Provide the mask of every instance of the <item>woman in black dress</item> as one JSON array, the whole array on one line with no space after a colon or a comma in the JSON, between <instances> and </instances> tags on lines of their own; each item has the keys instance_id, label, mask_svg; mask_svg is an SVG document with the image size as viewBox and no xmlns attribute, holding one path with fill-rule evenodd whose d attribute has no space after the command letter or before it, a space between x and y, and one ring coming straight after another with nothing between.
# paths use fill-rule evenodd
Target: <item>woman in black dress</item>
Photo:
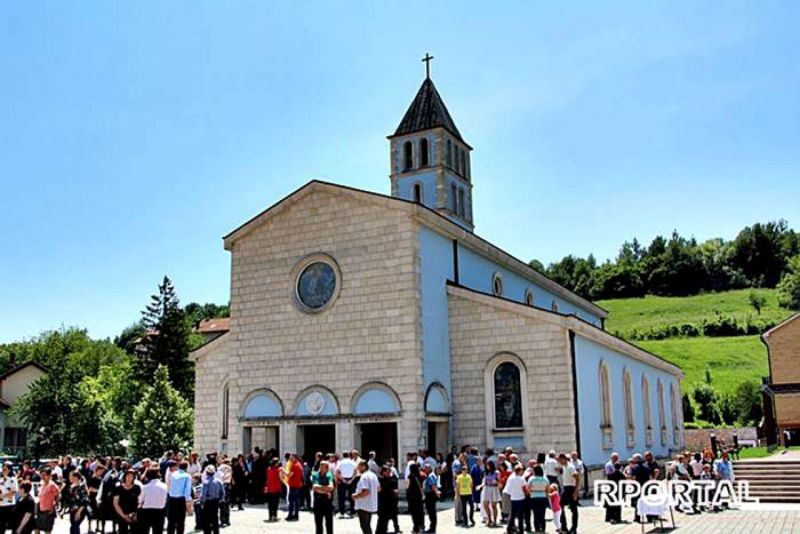
<instances>
[{"instance_id":1,"label":"woman in black dress","mask_svg":"<svg viewBox=\"0 0 800 534\"><path fill-rule=\"evenodd\" d=\"M17 523L17 527L13 532L16 534L31 534L35 527L35 503L31 493L32 485L30 481L24 480L19 484L20 498L16 505Z\"/></svg>"},{"instance_id":2,"label":"woman in black dress","mask_svg":"<svg viewBox=\"0 0 800 534\"><path fill-rule=\"evenodd\" d=\"M390 521L396 520L398 511L398 500L399 496L398 479L393 473L391 465L385 464L381 469L379 481L380 487L378 495L378 518L376 534L387 534Z\"/></svg>"},{"instance_id":3,"label":"woman in black dress","mask_svg":"<svg viewBox=\"0 0 800 534\"><path fill-rule=\"evenodd\" d=\"M249 482L249 473L245 459L244 454L239 454L233 466L233 474L232 499L231 506L235 505L239 511L244 510L243 505L245 501Z\"/></svg>"},{"instance_id":4,"label":"woman in black dress","mask_svg":"<svg viewBox=\"0 0 800 534\"><path fill-rule=\"evenodd\" d=\"M66 506L69 512L70 522L70 534L80 534L80 530L81 524L86 515L89 502L88 493L84 484L82 475L76 470L72 470L69 476L70 484L67 488L67 493Z\"/></svg>"},{"instance_id":5,"label":"woman in black dress","mask_svg":"<svg viewBox=\"0 0 800 534\"><path fill-rule=\"evenodd\" d=\"M408 509L412 518L413 526L412 532L418 534L424 532L424 515L422 482L418 463L414 462L409 467L409 474L407 482L406 495L408 505Z\"/></svg>"},{"instance_id":6,"label":"woman in black dress","mask_svg":"<svg viewBox=\"0 0 800 534\"><path fill-rule=\"evenodd\" d=\"M134 531L136 527L139 497L141 493L141 487L135 484L136 474L131 468L124 473L122 481L117 487L113 497L114 507L119 534L128 534Z\"/></svg>"}]
</instances>

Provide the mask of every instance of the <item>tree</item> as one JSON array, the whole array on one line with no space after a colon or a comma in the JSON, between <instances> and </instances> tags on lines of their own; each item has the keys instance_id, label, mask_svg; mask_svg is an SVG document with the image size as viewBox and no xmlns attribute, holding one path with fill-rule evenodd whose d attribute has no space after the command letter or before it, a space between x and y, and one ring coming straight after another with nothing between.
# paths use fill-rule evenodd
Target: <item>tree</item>
<instances>
[{"instance_id":1,"label":"tree","mask_svg":"<svg viewBox=\"0 0 800 534\"><path fill-rule=\"evenodd\" d=\"M729 393L721 395L718 403L721 420L728 425L732 425L736 423L738 417L736 404L734 399Z\"/></svg>"},{"instance_id":2,"label":"tree","mask_svg":"<svg viewBox=\"0 0 800 534\"><path fill-rule=\"evenodd\" d=\"M136 364L134 368L138 379L143 383L148 383L159 365L164 365L168 370L173 386L187 399L192 399L194 386L193 365L189 359L191 327L184 312L180 307L177 295L170 279L165 276L158 288L158 294L151 296L151 302L143 313L142 321L146 331L136 351Z\"/></svg>"},{"instance_id":3,"label":"tree","mask_svg":"<svg viewBox=\"0 0 800 534\"><path fill-rule=\"evenodd\" d=\"M694 400L698 408L698 418L707 422L714 424L719 424L722 420L718 404L718 398L716 390L710 384L704 383L695 387L693 394Z\"/></svg>"},{"instance_id":4,"label":"tree","mask_svg":"<svg viewBox=\"0 0 800 534\"><path fill-rule=\"evenodd\" d=\"M755 289L751 289L749 293L748 298L750 305L756 310L758 315L760 315L762 309L765 305L767 300L765 295L758 293Z\"/></svg>"},{"instance_id":5,"label":"tree","mask_svg":"<svg viewBox=\"0 0 800 534\"><path fill-rule=\"evenodd\" d=\"M108 341L95 341L90 339L84 330L74 329L43 333L38 339L14 345L21 357L34 360L44 365L48 371L46 375L32 384L28 392L17 400L12 412L25 426L28 432L28 447L34 455L58 455L68 451L75 454L114 454L119 452L119 443L123 436L123 432L114 414L103 401L97 389L92 388L88 382L89 378L104 373L106 369L127 364L129 357L121 350Z\"/></svg>"},{"instance_id":6,"label":"tree","mask_svg":"<svg viewBox=\"0 0 800 534\"><path fill-rule=\"evenodd\" d=\"M788 266L788 271L783 277L777 287L778 291L778 299L780 306L789 309L796 310L800 310L800 254L791 259Z\"/></svg>"},{"instance_id":7,"label":"tree","mask_svg":"<svg viewBox=\"0 0 800 534\"><path fill-rule=\"evenodd\" d=\"M133 454L138 457L158 457L166 450L184 449L191 444L193 429L193 412L189 404L171 384L166 366L159 364L152 378L152 385L146 389L141 401L134 410L131 433L131 445Z\"/></svg>"},{"instance_id":8,"label":"tree","mask_svg":"<svg viewBox=\"0 0 800 534\"><path fill-rule=\"evenodd\" d=\"M682 406L684 421L687 422L695 422L695 411L690 398L688 392L684 392L682 396Z\"/></svg>"},{"instance_id":9,"label":"tree","mask_svg":"<svg viewBox=\"0 0 800 534\"><path fill-rule=\"evenodd\" d=\"M786 221L781 220L776 222L770 222L765 224L757 223L750 227L744 228L737 236L733 242L733 249L730 259L731 265L741 271L755 287L775 287L784 271L793 242Z\"/></svg>"},{"instance_id":10,"label":"tree","mask_svg":"<svg viewBox=\"0 0 800 534\"><path fill-rule=\"evenodd\" d=\"M754 381L747 381L739 384L736 389L733 397L736 407L737 419L739 423L746 426L759 424L763 416L762 394L760 386Z\"/></svg>"}]
</instances>

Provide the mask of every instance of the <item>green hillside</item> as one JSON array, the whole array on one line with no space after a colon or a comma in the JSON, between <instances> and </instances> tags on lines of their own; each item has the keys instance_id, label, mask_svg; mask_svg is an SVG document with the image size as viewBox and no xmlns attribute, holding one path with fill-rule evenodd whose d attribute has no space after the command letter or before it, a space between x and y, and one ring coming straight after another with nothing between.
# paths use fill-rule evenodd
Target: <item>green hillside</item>
<instances>
[{"instance_id":1,"label":"green hillside","mask_svg":"<svg viewBox=\"0 0 800 534\"><path fill-rule=\"evenodd\" d=\"M738 384L746 380L753 380L760 383L761 377L768 375L767 351L758 336L740 336L742 337L720 338L699 337L695 338L677 338L655 341L639 341L635 344L680 366L685 374L684 389L689 390L694 384L703 382L706 365L711 368L714 387L721 393L732 393Z\"/></svg>"},{"instance_id":2,"label":"green hillside","mask_svg":"<svg viewBox=\"0 0 800 534\"><path fill-rule=\"evenodd\" d=\"M774 290L762 289L755 291L766 298L766 302L759 316L749 302L750 289L700 295L689 297L653 297L606 300L597 303L611 312L606 324L608 331L629 338L635 333L670 325L694 324L699 325L705 320L713 320L717 313L734 317L737 321L778 322L789 316L791 312L779 307ZM768 375L767 351L757 335L733 337L676 337L660 340L633 340L632 342L680 366L686 374L685 383L686 389L696 383L702 382L706 366L711 367L715 388L721 393L732 392L739 383L746 380L760 381L761 377Z\"/></svg>"},{"instance_id":3,"label":"green hillside","mask_svg":"<svg viewBox=\"0 0 800 534\"><path fill-rule=\"evenodd\" d=\"M596 303L611 313L605 325L608 331L627 338L633 331L644 332L652 328L689 323L700 325L705 320L713 320L717 313L732 317L742 323L750 319L755 321L777 323L789 316L790 312L778 306L776 291L771 289L744 289L724 292L703 294L689 297L669 297L647 296L643 298L619 299L599 301ZM766 302L759 315L749 302L750 291L765 297Z\"/></svg>"}]
</instances>

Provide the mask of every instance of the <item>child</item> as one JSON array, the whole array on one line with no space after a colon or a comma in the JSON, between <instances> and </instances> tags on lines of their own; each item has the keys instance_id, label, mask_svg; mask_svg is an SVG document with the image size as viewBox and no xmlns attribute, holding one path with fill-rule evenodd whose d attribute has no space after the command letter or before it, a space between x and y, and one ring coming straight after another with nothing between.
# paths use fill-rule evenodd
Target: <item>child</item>
<instances>
[{"instance_id":1,"label":"child","mask_svg":"<svg viewBox=\"0 0 800 534\"><path fill-rule=\"evenodd\" d=\"M460 474L457 476L456 481L457 490L460 498L461 515L464 519L464 525L467 526L475 526L474 515L474 508L472 500L473 486L473 481L468 471L467 465L462 465ZM469 516L467 516L467 506L469 506Z\"/></svg>"},{"instance_id":2,"label":"child","mask_svg":"<svg viewBox=\"0 0 800 534\"><path fill-rule=\"evenodd\" d=\"M550 504L553 514L553 523L555 527L555 531L558 532L561 530L561 509L559 492L559 488L557 484L553 484L549 486L550 490Z\"/></svg>"}]
</instances>

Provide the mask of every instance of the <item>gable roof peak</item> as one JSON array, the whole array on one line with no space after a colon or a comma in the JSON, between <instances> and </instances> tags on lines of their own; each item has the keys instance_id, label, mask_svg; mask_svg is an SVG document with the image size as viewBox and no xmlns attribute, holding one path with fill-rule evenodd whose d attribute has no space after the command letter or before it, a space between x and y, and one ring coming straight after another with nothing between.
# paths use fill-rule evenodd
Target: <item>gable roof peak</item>
<instances>
[{"instance_id":1,"label":"gable roof peak","mask_svg":"<svg viewBox=\"0 0 800 534\"><path fill-rule=\"evenodd\" d=\"M423 82L395 132L391 137L399 136L437 127L442 127L453 135L460 141L465 143L432 80L428 76Z\"/></svg>"}]
</instances>

